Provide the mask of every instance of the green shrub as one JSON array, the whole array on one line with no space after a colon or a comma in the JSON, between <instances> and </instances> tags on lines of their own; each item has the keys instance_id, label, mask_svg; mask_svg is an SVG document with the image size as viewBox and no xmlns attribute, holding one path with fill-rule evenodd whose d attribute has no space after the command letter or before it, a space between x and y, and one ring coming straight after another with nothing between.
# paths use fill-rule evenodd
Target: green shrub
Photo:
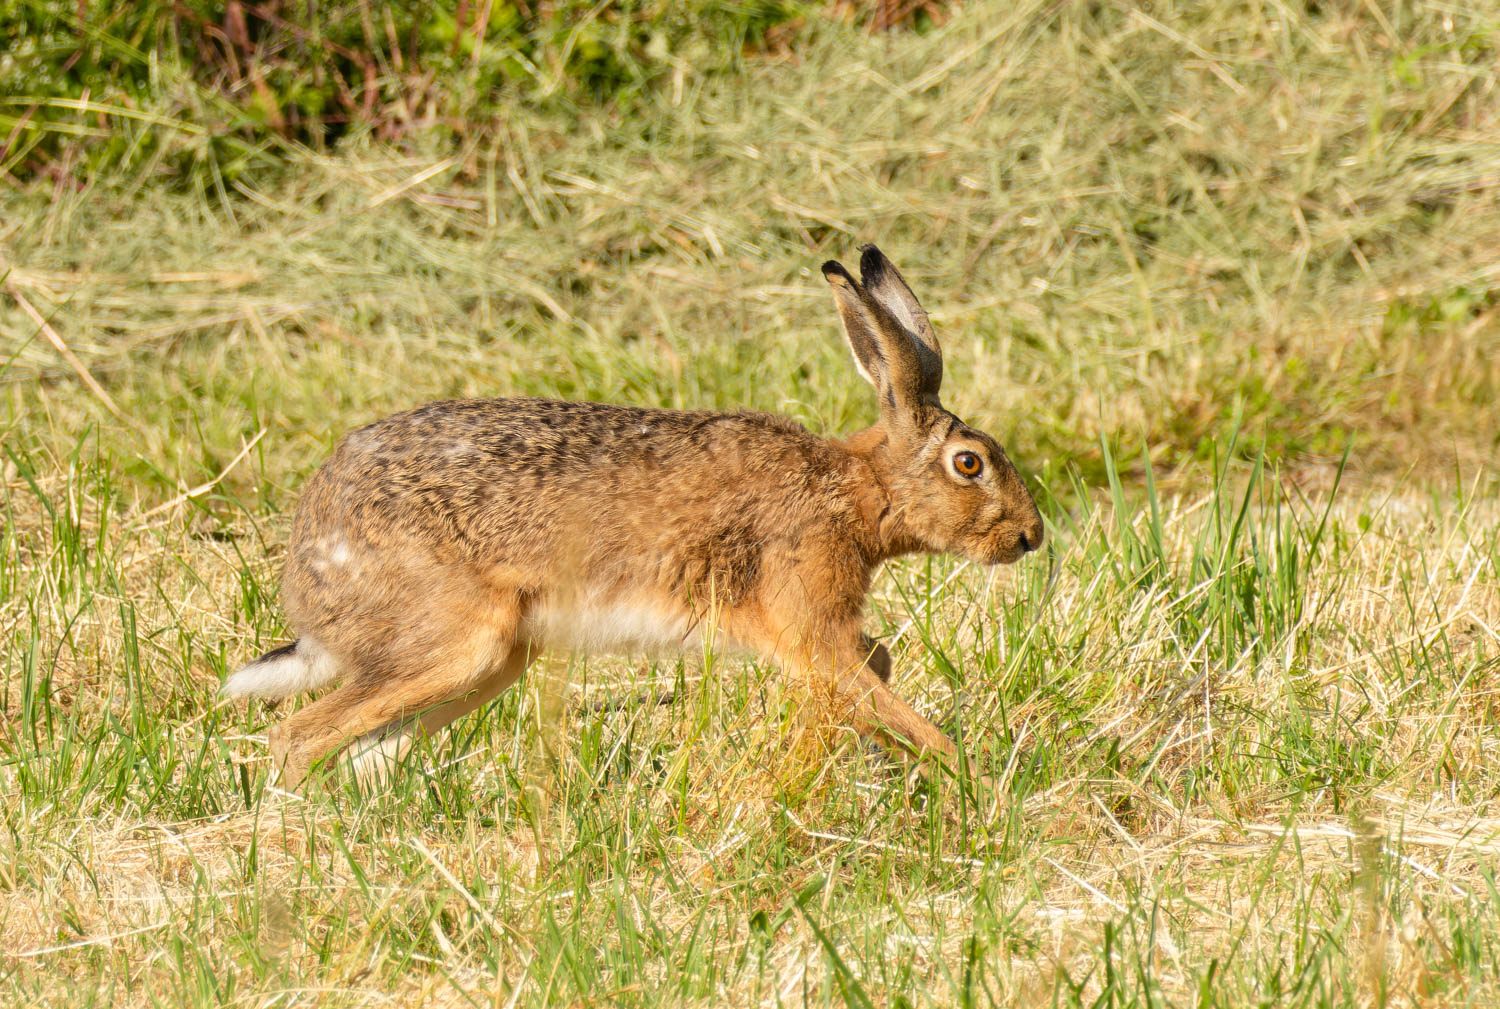
<instances>
[{"instance_id":1,"label":"green shrub","mask_svg":"<svg viewBox=\"0 0 1500 1009\"><path fill-rule=\"evenodd\" d=\"M794 0L560 0L551 4L512 0L457 0L450 8L412 0L306 6L282 0L261 3L151 0L125 4L64 0L3 0L0 9L0 169L19 181L45 174L163 169L190 178L209 168L215 177L232 176L286 142L325 147L352 133L399 139L436 130L456 137L481 132L493 125L501 92L513 91L537 102L631 103L648 94L659 81L686 72L713 73L736 67L745 48L764 47L801 10Z\"/></svg>"}]
</instances>

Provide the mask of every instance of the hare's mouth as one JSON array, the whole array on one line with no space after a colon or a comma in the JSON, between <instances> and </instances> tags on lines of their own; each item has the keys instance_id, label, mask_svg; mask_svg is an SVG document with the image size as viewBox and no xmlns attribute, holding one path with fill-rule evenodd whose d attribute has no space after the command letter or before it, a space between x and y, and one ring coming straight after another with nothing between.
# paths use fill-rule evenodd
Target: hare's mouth
<instances>
[{"instance_id":1,"label":"hare's mouth","mask_svg":"<svg viewBox=\"0 0 1500 1009\"><path fill-rule=\"evenodd\" d=\"M1013 564L1040 545L1031 543L1025 531L1010 529L1001 529L978 551L979 555L976 559L987 565Z\"/></svg>"},{"instance_id":2,"label":"hare's mouth","mask_svg":"<svg viewBox=\"0 0 1500 1009\"><path fill-rule=\"evenodd\" d=\"M1028 551L1021 549L1018 545L1006 548L1001 548L984 559L984 563L991 566L1013 564L1020 560Z\"/></svg>"}]
</instances>

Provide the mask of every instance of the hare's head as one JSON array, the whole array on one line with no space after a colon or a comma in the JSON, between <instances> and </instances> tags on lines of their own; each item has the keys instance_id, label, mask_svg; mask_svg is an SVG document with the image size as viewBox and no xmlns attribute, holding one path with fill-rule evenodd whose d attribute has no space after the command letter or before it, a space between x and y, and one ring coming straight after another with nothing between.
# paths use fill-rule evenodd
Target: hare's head
<instances>
[{"instance_id":1,"label":"hare's head","mask_svg":"<svg viewBox=\"0 0 1500 1009\"><path fill-rule=\"evenodd\" d=\"M895 267L873 244L862 247L859 281L835 260L821 267L831 286L856 365L879 396L880 419L871 457L890 497L889 534L893 551L953 552L985 564L1010 563L1042 545L1043 524L1034 500L998 442L945 410L938 399L943 371L942 351L927 315Z\"/></svg>"}]
</instances>

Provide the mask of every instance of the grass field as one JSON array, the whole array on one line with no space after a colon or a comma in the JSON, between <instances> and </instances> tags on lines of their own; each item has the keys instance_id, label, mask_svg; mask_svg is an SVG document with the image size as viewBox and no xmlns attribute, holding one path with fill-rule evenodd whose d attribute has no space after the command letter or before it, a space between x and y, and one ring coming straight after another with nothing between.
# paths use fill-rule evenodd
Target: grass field
<instances>
[{"instance_id":1,"label":"grass field","mask_svg":"<svg viewBox=\"0 0 1500 1009\"><path fill-rule=\"evenodd\" d=\"M1460 1006L1500 1001L1500 3L1232 3L1126 6L976 0L936 30L871 36L816 13L736 75L680 71L631 109L515 103L487 139L465 146L348 144L203 188L152 172L5 185L0 213L4 548L0 556L0 1003L94 1005ZM908 781L901 763L796 714L807 702L771 668L713 652L684 662L554 654L498 702L414 753L408 773L383 790L340 781L308 801L265 792L267 707L216 701L225 674L287 635L275 597L297 487L347 428L434 397L522 393L673 406L756 406L835 432L869 423L875 406L847 357L818 264L871 239L892 255L932 312L948 354L947 406L998 436L1028 476L1051 529L1050 555L991 572L944 558L896 562L879 578L868 625L893 648L897 690L954 733L999 794Z\"/></svg>"}]
</instances>

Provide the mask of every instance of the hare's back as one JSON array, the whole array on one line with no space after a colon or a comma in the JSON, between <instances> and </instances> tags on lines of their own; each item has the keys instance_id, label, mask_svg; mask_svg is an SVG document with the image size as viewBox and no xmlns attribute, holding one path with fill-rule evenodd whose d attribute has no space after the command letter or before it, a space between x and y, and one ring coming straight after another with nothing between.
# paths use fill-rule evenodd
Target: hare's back
<instances>
[{"instance_id":1,"label":"hare's back","mask_svg":"<svg viewBox=\"0 0 1500 1009\"><path fill-rule=\"evenodd\" d=\"M517 549L546 548L563 526L576 531L580 523L599 536L623 526L638 527L646 515L659 526L709 520L714 513L732 514L742 526L760 519L785 526L786 512L822 486L840 462L831 446L788 418L749 412L676 411L542 399L476 399L438 402L392 416L348 434L305 488L293 539L325 536L329 526L368 539L420 539L446 551L487 551L500 560Z\"/></svg>"},{"instance_id":2,"label":"hare's back","mask_svg":"<svg viewBox=\"0 0 1500 1009\"><path fill-rule=\"evenodd\" d=\"M382 419L345 436L325 466L346 478L366 473L397 482L393 489L427 488L442 480L488 480L509 474L524 475L543 482L539 489L599 478L603 471L675 464L689 467L697 463L779 465L825 451L827 444L787 417L746 411L724 412L641 408L602 403L523 398L443 400Z\"/></svg>"}]
</instances>

